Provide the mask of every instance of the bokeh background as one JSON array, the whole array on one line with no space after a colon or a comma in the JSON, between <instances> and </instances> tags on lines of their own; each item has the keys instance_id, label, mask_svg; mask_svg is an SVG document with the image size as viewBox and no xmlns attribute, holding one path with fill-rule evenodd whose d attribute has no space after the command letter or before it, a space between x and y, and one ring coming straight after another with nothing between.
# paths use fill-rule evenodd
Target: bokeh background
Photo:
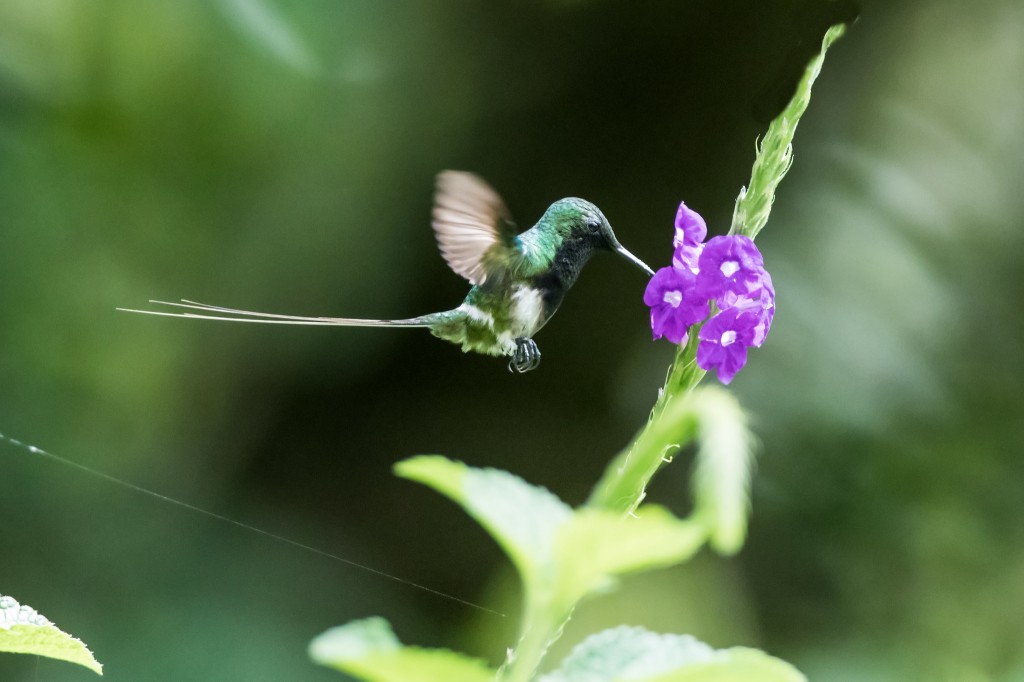
<instances>
[{"instance_id":1,"label":"bokeh background","mask_svg":"<svg viewBox=\"0 0 1024 682\"><path fill-rule=\"evenodd\" d=\"M232 325L132 316L113 309L177 297L293 314L399 317L454 307L467 287L439 258L429 226L433 175L443 168L475 170L495 185L525 228L557 197L579 195L601 205L625 245L655 267L668 263L674 209L683 198L721 234L752 162L755 139L782 105L829 22L851 16L851 5L821 0L612 2L601 0L493 2L3 0L0 23L0 431L114 476L368 566L511 614L506 620L151 498L0 442L0 591L31 605L91 645L112 680L340 680L306 659L306 642L329 626L372 614L386 616L406 643L457 647L497 662L508 644L517 606L515 581L495 545L445 499L390 474L391 464L416 453L441 453L475 465L506 468L579 504L609 459L643 424L673 351L649 340L641 274L613 257L595 258L539 342L545 361L536 373L512 377L501 360L466 355L421 331ZM563 645L609 624L630 623L695 635L717 646L750 644L792 661L814 680L1024 681L1024 251L1024 7L1019 0L861 0L858 21L830 54L795 143L797 158L759 243L776 281L779 306L772 335L733 384L762 438L748 546L734 559L705 556L684 568L641 575L579 611ZM0 658L2 680L90 680L92 674L61 663L9 656ZM654 482L652 498L686 513L689 458L684 454Z\"/></svg>"}]
</instances>

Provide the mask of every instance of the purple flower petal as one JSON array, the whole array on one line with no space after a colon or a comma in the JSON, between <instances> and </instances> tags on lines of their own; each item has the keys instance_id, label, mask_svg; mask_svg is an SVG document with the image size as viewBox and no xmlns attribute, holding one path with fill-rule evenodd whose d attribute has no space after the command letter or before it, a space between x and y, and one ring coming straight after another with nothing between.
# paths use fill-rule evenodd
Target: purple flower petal
<instances>
[{"instance_id":1,"label":"purple flower petal","mask_svg":"<svg viewBox=\"0 0 1024 682\"><path fill-rule=\"evenodd\" d=\"M746 295L740 295L728 291L716 301L721 310L735 310L744 324L754 330L750 345L759 347L763 344L771 325L775 309L775 294L770 275L764 271L760 287Z\"/></svg>"},{"instance_id":2,"label":"purple flower petal","mask_svg":"<svg viewBox=\"0 0 1024 682\"><path fill-rule=\"evenodd\" d=\"M677 211L675 221L673 266L680 270L689 270L696 274L698 265L698 259L704 246L703 241L707 233L706 223L701 216L687 207L685 203L681 203Z\"/></svg>"},{"instance_id":3,"label":"purple flower petal","mask_svg":"<svg viewBox=\"0 0 1024 682\"><path fill-rule=\"evenodd\" d=\"M757 322L753 315L744 315L733 308L721 312L710 319L701 329L699 335L700 341L697 350L697 365L706 371L716 370L718 379L724 384L729 384L733 378L745 365L747 358L747 349L752 343L755 333L754 326L749 322Z\"/></svg>"},{"instance_id":4,"label":"purple flower petal","mask_svg":"<svg viewBox=\"0 0 1024 682\"><path fill-rule=\"evenodd\" d=\"M680 203L675 220L675 234L672 245L676 247L683 245L697 246L703 242L707 234L706 223L700 215L687 207L684 203Z\"/></svg>"},{"instance_id":5,"label":"purple flower petal","mask_svg":"<svg viewBox=\"0 0 1024 682\"><path fill-rule=\"evenodd\" d=\"M694 296L695 275L687 270L680 271L670 267L660 269L648 283L644 296L644 301L651 310L651 325L654 339L665 338L674 343L679 344L686 341L688 328L706 317L709 310L708 301Z\"/></svg>"},{"instance_id":6,"label":"purple flower petal","mask_svg":"<svg viewBox=\"0 0 1024 682\"><path fill-rule=\"evenodd\" d=\"M751 312L758 316L758 324L754 327L755 334L752 340L752 345L758 347L762 345L771 326L775 310L775 291L769 274L766 270L763 274L760 296L757 300L758 306L753 306Z\"/></svg>"},{"instance_id":7,"label":"purple flower petal","mask_svg":"<svg viewBox=\"0 0 1024 682\"><path fill-rule=\"evenodd\" d=\"M749 295L762 286L762 280L765 273L762 255L752 241L744 235L714 237L706 243L698 262L699 270L697 285L698 293L710 299L720 299L730 292L739 295Z\"/></svg>"},{"instance_id":8,"label":"purple flower petal","mask_svg":"<svg viewBox=\"0 0 1024 682\"><path fill-rule=\"evenodd\" d=\"M698 263L700 255L704 249L704 244L693 245L683 244L676 247L673 255L672 266L679 270L687 270L696 275L699 271Z\"/></svg>"}]
</instances>

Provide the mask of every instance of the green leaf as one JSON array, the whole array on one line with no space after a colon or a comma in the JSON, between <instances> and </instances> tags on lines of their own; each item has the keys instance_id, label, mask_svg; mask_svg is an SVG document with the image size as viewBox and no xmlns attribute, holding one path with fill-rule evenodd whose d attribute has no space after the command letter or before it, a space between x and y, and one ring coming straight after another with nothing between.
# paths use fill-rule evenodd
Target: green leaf
<instances>
[{"instance_id":1,"label":"green leaf","mask_svg":"<svg viewBox=\"0 0 1024 682\"><path fill-rule=\"evenodd\" d=\"M665 509L654 506L643 507L637 514L624 515L620 512L589 508L574 511L545 489L531 485L504 471L471 468L438 456L421 456L399 463L395 468L399 475L424 483L447 495L461 505L489 531L505 549L521 573L529 593L539 589L552 601L552 613L568 612L576 601L616 576L636 571L672 565L683 561L698 550L708 533L702 524L678 519Z\"/></svg>"},{"instance_id":2,"label":"green leaf","mask_svg":"<svg viewBox=\"0 0 1024 682\"><path fill-rule=\"evenodd\" d=\"M571 518L572 510L546 489L531 485L507 472L491 469L475 469L439 456L418 456L399 463L394 467L399 476L423 483L444 494L460 505L490 533L503 548L524 577L532 576L538 567L550 564L553 555L555 534Z\"/></svg>"},{"instance_id":3,"label":"green leaf","mask_svg":"<svg viewBox=\"0 0 1024 682\"><path fill-rule=\"evenodd\" d=\"M541 678L540 682L710 682L805 682L803 675L789 664L754 649L740 648L717 650L691 636L653 633L642 628L624 626L599 633L588 638L578 645L557 670Z\"/></svg>"},{"instance_id":4,"label":"green leaf","mask_svg":"<svg viewBox=\"0 0 1024 682\"><path fill-rule=\"evenodd\" d=\"M651 505L641 507L637 515L624 517L618 513L584 508L576 512L569 523L561 529L558 536L556 565L559 572L559 597L572 603L603 584L611 577L638 571L674 565L690 557L700 548L706 533L700 524L679 519L663 508Z\"/></svg>"},{"instance_id":5,"label":"green leaf","mask_svg":"<svg viewBox=\"0 0 1024 682\"><path fill-rule=\"evenodd\" d=\"M102 676L102 665L98 663L84 643L76 638L60 630L38 612L26 605L21 605L11 597L0 595L0 652L31 654L65 661L83 666Z\"/></svg>"},{"instance_id":6,"label":"green leaf","mask_svg":"<svg viewBox=\"0 0 1024 682\"><path fill-rule=\"evenodd\" d=\"M807 682L805 676L791 664L756 649L740 647L715 651L714 660L689 664L667 673L643 680L643 682Z\"/></svg>"},{"instance_id":7,"label":"green leaf","mask_svg":"<svg viewBox=\"0 0 1024 682\"><path fill-rule=\"evenodd\" d=\"M440 649L426 649L402 646L386 620L378 617L371 617L328 630L311 641L309 648L310 657L316 662L370 682L493 682L496 674L483 661L469 658L448 650Z\"/></svg>"},{"instance_id":8,"label":"green leaf","mask_svg":"<svg viewBox=\"0 0 1024 682\"><path fill-rule=\"evenodd\" d=\"M722 554L733 554L741 548L745 539L749 509L749 492L755 440L747 425L747 418L734 396L726 391L715 387L707 387L700 391L700 399L694 402L698 425L698 448L693 479L695 506L694 517L705 525L711 546Z\"/></svg>"}]
</instances>

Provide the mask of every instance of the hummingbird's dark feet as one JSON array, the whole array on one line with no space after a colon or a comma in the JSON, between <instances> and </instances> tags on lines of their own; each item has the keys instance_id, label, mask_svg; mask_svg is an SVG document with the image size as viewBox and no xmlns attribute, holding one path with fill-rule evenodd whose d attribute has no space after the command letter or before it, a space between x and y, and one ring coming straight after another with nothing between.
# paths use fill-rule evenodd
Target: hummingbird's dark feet
<instances>
[{"instance_id":1,"label":"hummingbird's dark feet","mask_svg":"<svg viewBox=\"0 0 1024 682\"><path fill-rule=\"evenodd\" d=\"M509 372L524 373L535 369L540 365L541 354L537 345L532 339L526 338L520 338L515 340L517 347L512 359L508 365Z\"/></svg>"}]
</instances>

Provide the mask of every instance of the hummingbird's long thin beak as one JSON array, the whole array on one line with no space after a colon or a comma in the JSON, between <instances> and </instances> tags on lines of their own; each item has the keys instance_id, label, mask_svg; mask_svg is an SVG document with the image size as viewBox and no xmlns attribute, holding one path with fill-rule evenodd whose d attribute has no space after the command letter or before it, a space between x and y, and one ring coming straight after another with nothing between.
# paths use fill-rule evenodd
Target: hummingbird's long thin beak
<instances>
[{"instance_id":1,"label":"hummingbird's long thin beak","mask_svg":"<svg viewBox=\"0 0 1024 682\"><path fill-rule=\"evenodd\" d=\"M653 277L655 274L653 270L641 260L630 252L620 244L616 243L613 249L614 252L620 255L640 268Z\"/></svg>"}]
</instances>

